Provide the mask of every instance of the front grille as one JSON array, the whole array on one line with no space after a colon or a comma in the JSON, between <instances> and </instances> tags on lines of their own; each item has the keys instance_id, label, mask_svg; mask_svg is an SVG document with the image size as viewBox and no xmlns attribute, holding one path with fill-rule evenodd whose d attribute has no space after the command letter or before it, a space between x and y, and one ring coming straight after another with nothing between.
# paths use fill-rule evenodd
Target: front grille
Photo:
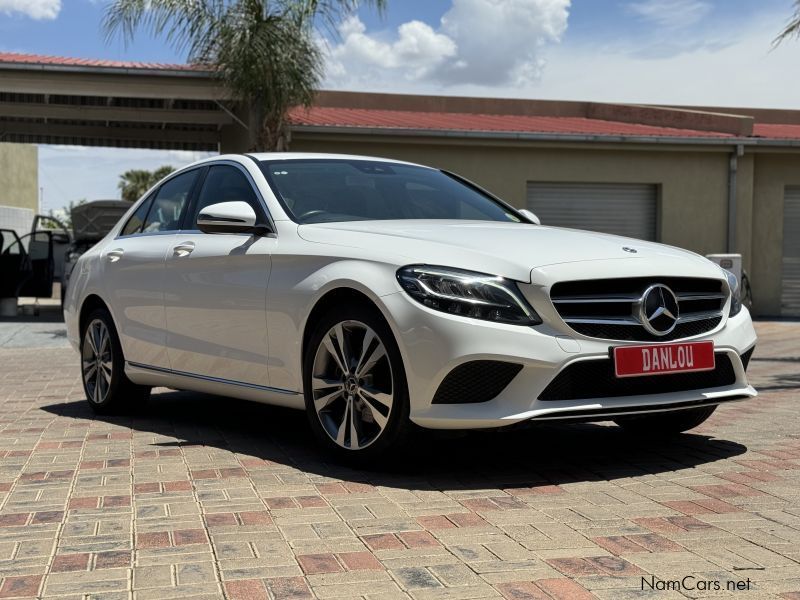
<instances>
[{"instance_id":1,"label":"front grille","mask_svg":"<svg viewBox=\"0 0 800 600\"><path fill-rule=\"evenodd\" d=\"M709 371L656 375L652 376L616 378L612 359L588 360L573 363L564 368L551 382L539 396L539 400L548 401L590 399L658 394L723 387L733 384L737 381L733 365L727 353L715 353L715 370Z\"/></svg>"},{"instance_id":2,"label":"front grille","mask_svg":"<svg viewBox=\"0 0 800 600\"><path fill-rule=\"evenodd\" d=\"M552 287L550 294L554 305L561 318L577 333L594 338L629 341L667 341L698 336L713 330L722 322L723 308L727 299L727 290L722 280L674 277L632 278L559 282ZM646 289L655 284L663 284L670 288L678 299L679 319L673 331L665 335L656 335L649 332L643 327L636 314L637 305Z\"/></svg>"},{"instance_id":3,"label":"front grille","mask_svg":"<svg viewBox=\"0 0 800 600\"><path fill-rule=\"evenodd\" d=\"M433 404L446 404L479 403L491 400L497 396L509 384L522 368L522 365L499 361L482 360L464 363L453 369L445 378L440 385L433 399Z\"/></svg>"}]
</instances>

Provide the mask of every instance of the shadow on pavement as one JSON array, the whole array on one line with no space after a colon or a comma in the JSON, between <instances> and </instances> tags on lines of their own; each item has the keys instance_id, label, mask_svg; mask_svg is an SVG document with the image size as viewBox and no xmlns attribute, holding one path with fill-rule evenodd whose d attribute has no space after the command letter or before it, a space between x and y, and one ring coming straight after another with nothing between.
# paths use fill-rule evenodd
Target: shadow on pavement
<instances>
[{"instance_id":1,"label":"shadow on pavement","mask_svg":"<svg viewBox=\"0 0 800 600\"><path fill-rule=\"evenodd\" d=\"M64 323L64 318L62 310L59 304L47 303L38 305L38 312L34 313L34 304L28 304L20 305L17 316L11 317L0 317L0 322L13 323Z\"/></svg>"},{"instance_id":2,"label":"shadow on pavement","mask_svg":"<svg viewBox=\"0 0 800 600\"><path fill-rule=\"evenodd\" d=\"M437 433L419 432L399 457L382 462L369 468L354 468L334 463L316 446L303 412L195 392L153 393L150 403L137 414L130 416L96 416L84 400L46 406L44 410L61 416L102 421L129 427L133 430L171 437L176 441L156 442L153 446L170 447L204 446L214 447L295 467L307 472L343 479L414 490L460 490L525 487L613 479L663 473L710 463L743 454L748 448L738 443L697 434L683 434L669 440L642 440L627 435L618 427L605 424L537 425L529 428L499 432Z\"/></svg>"}]
</instances>

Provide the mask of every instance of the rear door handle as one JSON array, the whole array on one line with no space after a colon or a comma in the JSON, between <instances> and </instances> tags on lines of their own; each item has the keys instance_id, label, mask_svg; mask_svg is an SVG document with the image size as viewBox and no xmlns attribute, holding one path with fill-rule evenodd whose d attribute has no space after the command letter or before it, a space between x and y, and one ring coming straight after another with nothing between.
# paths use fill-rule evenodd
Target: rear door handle
<instances>
[{"instance_id":1,"label":"rear door handle","mask_svg":"<svg viewBox=\"0 0 800 600\"><path fill-rule=\"evenodd\" d=\"M118 261L123 257L124 249L118 248L108 251L106 255L108 261L113 263Z\"/></svg>"},{"instance_id":2,"label":"rear door handle","mask_svg":"<svg viewBox=\"0 0 800 600\"><path fill-rule=\"evenodd\" d=\"M188 256L194 250L195 246L194 242L186 242L176 245L173 249L173 255L177 257L181 257Z\"/></svg>"}]
</instances>

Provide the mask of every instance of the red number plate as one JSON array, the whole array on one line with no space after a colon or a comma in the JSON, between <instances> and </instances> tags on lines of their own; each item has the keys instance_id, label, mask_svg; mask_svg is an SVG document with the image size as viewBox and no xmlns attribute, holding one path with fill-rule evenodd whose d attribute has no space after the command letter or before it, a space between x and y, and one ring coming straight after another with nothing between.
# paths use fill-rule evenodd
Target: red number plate
<instances>
[{"instance_id":1,"label":"red number plate","mask_svg":"<svg viewBox=\"0 0 800 600\"><path fill-rule=\"evenodd\" d=\"M666 374L680 372L706 371L715 369L714 345L713 341L615 347L613 351L615 370L615 374L617 378Z\"/></svg>"}]
</instances>

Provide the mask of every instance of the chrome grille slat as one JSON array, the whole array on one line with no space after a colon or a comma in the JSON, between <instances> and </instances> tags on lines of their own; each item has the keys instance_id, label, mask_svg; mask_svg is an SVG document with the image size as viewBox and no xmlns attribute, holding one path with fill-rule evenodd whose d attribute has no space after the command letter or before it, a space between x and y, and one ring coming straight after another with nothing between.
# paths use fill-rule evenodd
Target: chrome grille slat
<instances>
[{"instance_id":1,"label":"chrome grille slat","mask_svg":"<svg viewBox=\"0 0 800 600\"><path fill-rule=\"evenodd\" d=\"M679 323L686 322L691 322L698 321L720 317L723 313L720 311L711 311L709 312L702 312L694 313L686 315L681 315L678 320Z\"/></svg>"},{"instance_id":2,"label":"chrome grille slat","mask_svg":"<svg viewBox=\"0 0 800 600\"><path fill-rule=\"evenodd\" d=\"M630 325L639 326L640 324L638 321L632 318L626 319L616 319L612 317L591 317L589 318L564 318L564 321L568 323L581 323L585 324L594 323L610 324L615 325Z\"/></svg>"},{"instance_id":3,"label":"chrome grille slat","mask_svg":"<svg viewBox=\"0 0 800 600\"><path fill-rule=\"evenodd\" d=\"M716 328L723 320L723 309L728 297L728 290L723 280L673 277L653 277L601 280L588 280L556 283L551 290L551 299L556 310L567 325L582 335L604 339L663 341L699 336ZM673 331L663 336L658 336L647 331L637 317L637 307L645 290L653 284L661 284L673 291L678 302L679 316Z\"/></svg>"},{"instance_id":4,"label":"chrome grille slat","mask_svg":"<svg viewBox=\"0 0 800 600\"><path fill-rule=\"evenodd\" d=\"M718 294L678 294L676 295L679 302L684 301L707 300L715 300L713 299L721 300L726 298L725 294L720 293Z\"/></svg>"},{"instance_id":5,"label":"chrome grille slat","mask_svg":"<svg viewBox=\"0 0 800 600\"><path fill-rule=\"evenodd\" d=\"M603 297L599 296L595 297L590 296L576 297L572 297L553 299L553 302L557 304L571 304L594 303L618 303L633 302L637 300L639 296L634 296L613 296Z\"/></svg>"},{"instance_id":6,"label":"chrome grille slat","mask_svg":"<svg viewBox=\"0 0 800 600\"><path fill-rule=\"evenodd\" d=\"M586 324L590 323L601 324L626 325L641 325L637 320L632 317L627 319L621 319L610 317L596 316L598 317L574 318L564 318L565 323L581 323ZM715 318L721 316L722 312L718 311L708 312L697 313L679 317L678 323L683 323Z\"/></svg>"}]
</instances>

